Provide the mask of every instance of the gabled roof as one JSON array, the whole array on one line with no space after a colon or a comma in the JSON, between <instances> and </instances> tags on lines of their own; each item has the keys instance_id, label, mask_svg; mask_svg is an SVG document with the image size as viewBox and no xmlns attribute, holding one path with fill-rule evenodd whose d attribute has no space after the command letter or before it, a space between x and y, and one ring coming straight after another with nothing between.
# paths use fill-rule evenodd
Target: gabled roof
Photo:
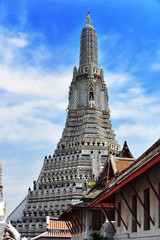
<instances>
[{"instance_id":1,"label":"gabled roof","mask_svg":"<svg viewBox=\"0 0 160 240\"><path fill-rule=\"evenodd\" d=\"M58 219L54 220L56 219L49 217L47 217L47 229L51 230L49 231L54 230L68 230L68 228L65 222L63 221L59 221Z\"/></svg>"},{"instance_id":2,"label":"gabled roof","mask_svg":"<svg viewBox=\"0 0 160 240\"><path fill-rule=\"evenodd\" d=\"M92 188L82 199L84 201L88 201L93 199L104 190L106 182L114 177L129 166L131 164L136 160L133 157L133 156L130 151L126 141L125 140L122 151L120 152L118 156L113 155L109 153L108 158L107 160L106 158L106 163L101 173L100 177L96 183Z\"/></svg>"},{"instance_id":3,"label":"gabled roof","mask_svg":"<svg viewBox=\"0 0 160 240\"><path fill-rule=\"evenodd\" d=\"M98 203L103 201L104 200L106 201L107 198L113 196L113 194L131 181L139 176L145 172L153 166L157 164L160 164L160 139L153 145L143 154L136 160L131 164L124 170L120 172L120 173L116 178L112 179L106 183L106 186L103 192L98 195L93 201L91 205L91 207L93 207L97 205ZM160 165L156 165L159 167Z\"/></svg>"},{"instance_id":4,"label":"gabled roof","mask_svg":"<svg viewBox=\"0 0 160 240\"><path fill-rule=\"evenodd\" d=\"M127 141L125 141L122 149L118 156L124 158L134 158L132 154L129 149L128 144L127 146Z\"/></svg>"},{"instance_id":5,"label":"gabled roof","mask_svg":"<svg viewBox=\"0 0 160 240\"><path fill-rule=\"evenodd\" d=\"M70 233L68 228L66 222L62 221L60 221L57 219L52 218L48 216L47 215L46 221L46 225L47 231L33 238L32 239L32 240L45 239L49 238L56 239L60 238L60 239L62 238L67 239L71 239L71 233Z\"/></svg>"},{"instance_id":6,"label":"gabled roof","mask_svg":"<svg viewBox=\"0 0 160 240\"><path fill-rule=\"evenodd\" d=\"M111 161L113 170L115 175L127 168L130 164L134 162L136 160L133 158L126 158L122 157L124 158L121 157L111 156Z\"/></svg>"},{"instance_id":7,"label":"gabled roof","mask_svg":"<svg viewBox=\"0 0 160 240\"><path fill-rule=\"evenodd\" d=\"M94 190L89 192L85 197L85 200L88 201L93 199L100 194L103 190L101 189L94 189Z\"/></svg>"}]
</instances>

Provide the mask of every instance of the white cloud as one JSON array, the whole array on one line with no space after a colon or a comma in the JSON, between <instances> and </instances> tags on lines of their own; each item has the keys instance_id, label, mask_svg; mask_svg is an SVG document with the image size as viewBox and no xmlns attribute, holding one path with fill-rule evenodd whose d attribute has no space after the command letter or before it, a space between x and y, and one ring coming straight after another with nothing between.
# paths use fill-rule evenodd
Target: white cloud
<instances>
[{"instance_id":1,"label":"white cloud","mask_svg":"<svg viewBox=\"0 0 160 240\"><path fill-rule=\"evenodd\" d=\"M0 62L2 62L4 66L6 63L7 65L11 64L15 57L18 55L21 59L22 57L22 56L20 57L20 51L25 47L28 45L27 36L24 34L17 32L12 32L5 28L1 26L0 27Z\"/></svg>"},{"instance_id":2,"label":"white cloud","mask_svg":"<svg viewBox=\"0 0 160 240\"><path fill-rule=\"evenodd\" d=\"M1 127L0 128L1 132L0 141L2 143L15 143L15 141L20 141L18 142L24 141L28 142L32 146L33 142L34 143L36 148L37 148L37 144L42 143L49 143L56 144L56 143L59 139L61 135L62 127L61 125L54 123L53 123L49 121L36 118L33 116L30 117L30 119L22 120L16 116L15 120L12 119L14 118L8 119L3 123L0 123Z\"/></svg>"},{"instance_id":3,"label":"white cloud","mask_svg":"<svg viewBox=\"0 0 160 240\"><path fill-rule=\"evenodd\" d=\"M24 36L20 34L20 38L14 38L8 39L8 43L9 42L15 46L13 47L17 47L22 48L26 46L28 44L27 41Z\"/></svg>"},{"instance_id":4,"label":"white cloud","mask_svg":"<svg viewBox=\"0 0 160 240\"><path fill-rule=\"evenodd\" d=\"M151 69L156 71L159 70L160 70L160 50L156 50L158 51L155 53L154 59L151 64Z\"/></svg>"},{"instance_id":5,"label":"white cloud","mask_svg":"<svg viewBox=\"0 0 160 240\"><path fill-rule=\"evenodd\" d=\"M156 122L158 117L160 113L160 105L158 99L158 94L148 95L145 92L143 88L137 87L139 88L129 89L125 90L125 92L118 94L115 102L111 104L112 113L112 117L118 119L132 120L138 122L149 122L150 120L152 123L154 118Z\"/></svg>"},{"instance_id":6,"label":"white cloud","mask_svg":"<svg viewBox=\"0 0 160 240\"><path fill-rule=\"evenodd\" d=\"M39 69L31 68L31 67L24 69L15 69L1 65L0 66L0 76L1 74L0 83L0 88L4 90L12 93L21 94L40 96L52 97L54 99L58 97L59 98L63 98L66 93L69 84L71 80L71 74L64 72L63 73L58 75L57 73L52 72L51 74L47 73L46 72Z\"/></svg>"},{"instance_id":7,"label":"white cloud","mask_svg":"<svg viewBox=\"0 0 160 240\"><path fill-rule=\"evenodd\" d=\"M120 141L129 140L132 145L128 146L134 149L133 154L136 157L143 153L143 149L147 149L149 147L159 138L160 134L160 126L158 121L160 114L159 93L151 93L147 94L144 88L143 88L136 83L134 88L123 88L123 92L119 87L119 92L116 96L116 101L112 102L110 107L111 109L111 117L113 121L116 121L116 128L114 129L117 137Z\"/></svg>"},{"instance_id":8,"label":"white cloud","mask_svg":"<svg viewBox=\"0 0 160 240\"><path fill-rule=\"evenodd\" d=\"M0 103L0 112L1 116L0 123L1 134L0 139L0 143L13 143L16 141L26 141L33 149L33 141L36 148L46 143L50 143L55 144L61 135L62 127L57 119L59 115L63 116L65 113L65 109L67 106L67 94L68 86L71 81L71 72L62 67L58 67L61 69L60 73L52 71L48 72L44 70L42 66L38 64L45 58L51 58L46 47L42 45L33 51L29 48L30 44L26 39L30 39L26 34L11 32L6 29L1 27L0 44L1 52L0 54L3 60L0 64L0 92L3 97ZM32 60L36 62L36 67L30 66L30 62L24 64L23 53L24 55L23 49L27 46L31 54ZM18 62L14 63L15 56L18 58Z\"/></svg>"},{"instance_id":9,"label":"white cloud","mask_svg":"<svg viewBox=\"0 0 160 240\"><path fill-rule=\"evenodd\" d=\"M42 141L53 142L55 137L56 136L60 136L60 133L58 129L61 129L61 126L55 122L57 116L65 114L65 110L67 106L67 91L70 80L69 74L58 75L53 77L52 75L48 75L43 72L38 72L34 69L30 69L22 70L15 71L8 68L2 69L4 68L0 67L0 74L2 77L0 81L0 88L6 92L3 96L3 100L1 104L0 111L1 116L0 123L1 134L0 139L1 142L5 141L6 142L26 140L31 142L36 141L40 142ZM53 131L56 134L52 134ZM8 100L8 95L10 96Z\"/></svg>"},{"instance_id":10,"label":"white cloud","mask_svg":"<svg viewBox=\"0 0 160 240\"><path fill-rule=\"evenodd\" d=\"M139 86L139 89L138 87L136 88L132 88L128 89L128 92L133 93L136 97L136 95L141 94L142 90Z\"/></svg>"},{"instance_id":11,"label":"white cloud","mask_svg":"<svg viewBox=\"0 0 160 240\"><path fill-rule=\"evenodd\" d=\"M160 70L160 63L153 63L151 66L152 70Z\"/></svg>"},{"instance_id":12,"label":"white cloud","mask_svg":"<svg viewBox=\"0 0 160 240\"><path fill-rule=\"evenodd\" d=\"M123 85L127 83L128 82L133 80L133 76L127 73L120 73L105 71L105 80L108 86L110 87L111 86L115 86L113 87L118 88Z\"/></svg>"},{"instance_id":13,"label":"white cloud","mask_svg":"<svg viewBox=\"0 0 160 240\"><path fill-rule=\"evenodd\" d=\"M160 135L160 126L157 125L157 126L150 124L146 123L148 124L143 123L143 124L134 123L132 124L126 123L126 124L124 123L120 125L116 130L117 135L123 137L127 139L132 137L134 139L135 137L140 140L142 141L146 141L149 137L150 141L155 141Z\"/></svg>"},{"instance_id":14,"label":"white cloud","mask_svg":"<svg viewBox=\"0 0 160 240\"><path fill-rule=\"evenodd\" d=\"M100 48L99 51L99 59L100 63L102 61L103 63L103 59L107 56L110 55L111 52L113 52L113 50L118 42L120 41L121 35L116 33L111 33L109 34L105 34L104 36L104 34L98 37L98 44L101 45L102 45L102 50L103 50L102 52Z\"/></svg>"}]
</instances>

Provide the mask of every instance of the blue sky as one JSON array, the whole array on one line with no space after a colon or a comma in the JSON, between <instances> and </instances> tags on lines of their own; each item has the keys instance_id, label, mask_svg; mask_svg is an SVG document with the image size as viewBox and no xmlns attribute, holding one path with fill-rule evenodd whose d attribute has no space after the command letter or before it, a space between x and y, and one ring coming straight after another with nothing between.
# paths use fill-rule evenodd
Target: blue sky
<instances>
[{"instance_id":1,"label":"blue sky","mask_svg":"<svg viewBox=\"0 0 160 240\"><path fill-rule=\"evenodd\" d=\"M32 186L32 182L37 178L43 163L44 156L52 154L60 137L65 123L66 115L65 110L68 104L68 87L71 81L74 63L78 66L79 60L80 33L85 24L87 12L89 9L91 13L92 24L97 31L98 41L99 67L103 66L105 78L109 93L109 103L111 111L111 121L118 140L121 146L126 139L135 158L139 156L160 137L160 105L159 101L160 91L160 1L156 0L82 0L76 1L54 0L22 0L0 0L0 117L0 156L3 166L4 199L7 204L7 214L9 214L26 195L28 187Z\"/></svg>"}]
</instances>

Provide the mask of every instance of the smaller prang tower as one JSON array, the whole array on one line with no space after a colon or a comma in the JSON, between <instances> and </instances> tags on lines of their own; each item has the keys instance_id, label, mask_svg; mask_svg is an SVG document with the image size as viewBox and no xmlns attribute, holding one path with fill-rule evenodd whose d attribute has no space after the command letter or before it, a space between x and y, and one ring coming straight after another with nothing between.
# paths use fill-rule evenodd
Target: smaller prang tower
<instances>
[{"instance_id":1,"label":"smaller prang tower","mask_svg":"<svg viewBox=\"0 0 160 240\"><path fill-rule=\"evenodd\" d=\"M17 229L25 236L29 238L41 233L45 230L45 226L46 216L57 217L65 211L70 205L77 203L88 190L91 185L98 177L108 159L108 151L112 151L115 155L120 151L120 147L115 138L110 119L110 112L108 102L108 90L105 83L103 68L99 69L98 64L97 36L94 28L90 25L91 21L89 12L87 18L87 23L81 33L80 48L79 69L74 65L73 74L73 78L69 90L69 102L67 110L67 117L65 127L63 131L62 136L57 145L57 148L52 156L45 157L42 169L37 181L34 181L33 190L29 188L27 197L13 212L8 219L13 221Z\"/></svg>"}]
</instances>

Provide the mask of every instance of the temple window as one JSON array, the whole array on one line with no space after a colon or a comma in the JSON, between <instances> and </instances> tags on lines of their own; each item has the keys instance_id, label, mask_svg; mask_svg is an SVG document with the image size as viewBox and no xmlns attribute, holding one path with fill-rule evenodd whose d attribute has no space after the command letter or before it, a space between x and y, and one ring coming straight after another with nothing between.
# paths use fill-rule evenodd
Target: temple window
<instances>
[{"instance_id":1,"label":"temple window","mask_svg":"<svg viewBox=\"0 0 160 240\"><path fill-rule=\"evenodd\" d=\"M121 225L121 218L120 220L121 212L121 202L119 202L118 205L118 213L119 211L117 222L117 226L120 227Z\"/></svg>"},{"instance_id":2,"label":"temple window","mask_svg":"<svg viewBox=\"0 0 160 240\"><path fill-rule=\"evenodd\" d=\"M136 195L133 195L132 198L132 210L136 218L137 218L137 199ZM132 232L137 232L137 224L135 220L135 219L132 218Z\"/></svg>"},{"instance_id":3,"label":"temple window","mask_svg":"<svg viewBox=\"0 0 160 240\"><path fill-rule=\"evenodd\" d=\"M147 210L148 214L148 216L146 212L145 210L144 213L144 230L149 230L150 228L150 221L148 217L149 214L150 216L150 193L149 188L148 188L144 190L144 205L146 210Z\"/></svg>"},{"instance_id":4,"label":"temple window","mask_svg":"<svg viewBox=\"0 0 160 240\"><path fill-rule=\"evenodd\" d=\"M89 100L94 100L94 95L93 91L90 91L89 94Z\"/></svg>"}]
</instances>

